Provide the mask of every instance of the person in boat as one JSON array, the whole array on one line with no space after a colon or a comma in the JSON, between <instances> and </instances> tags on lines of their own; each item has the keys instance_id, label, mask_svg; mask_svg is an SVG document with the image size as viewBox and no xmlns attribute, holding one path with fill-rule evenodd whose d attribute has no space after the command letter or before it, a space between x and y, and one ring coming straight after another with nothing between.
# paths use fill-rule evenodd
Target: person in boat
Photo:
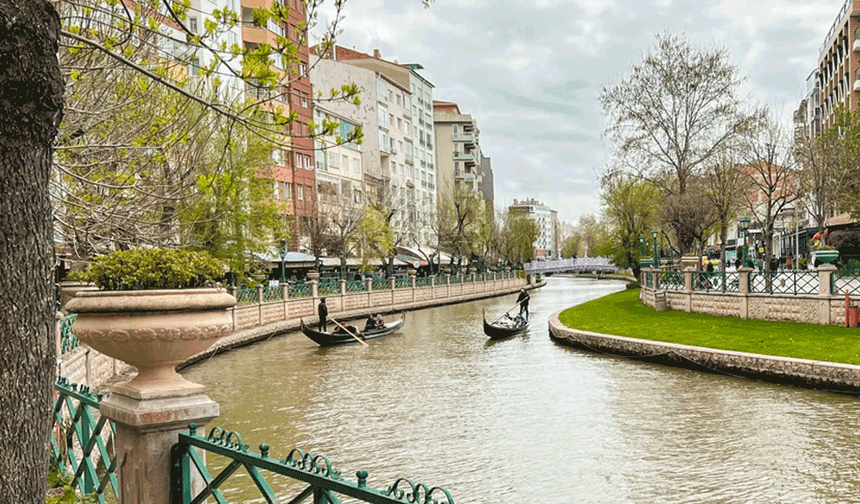
<instances>
[{"instance_id":1,"label":"person in boat","mask_svg":"<svg viewBox=\"0 0 860 504\"><path fill-rule=\"evenodd\" d=\"M377 329L381 329L385 328L385 323L383 318L381 314L377 314L374 318L375 322L375 328Z\"/></svg>"},{"instance_id":2,"label":"person in boat","mask_svg":"<svg viewBox=\"0 0 860 504\"><path fill-rule=\"evenodd\" d=\"M519 327L525 325L526 321L522 314L519 314L513 322L513 327Z\"/></svg>"},{"instance_id":3,"label":"person in boat","mask_svg":"<svg viewBox=\"0 0 860 504\"><path fill-rule=\"evenodd\" d=\"M500 325L507 327L513 327L514 325L514 320L510 315L509 313L505 313L499 322L499 326Z\"/></svg>"},{"instance_id":4,"label":"person in boat","mask_svg":"<svg viewBox=\"0 0 860 504\"><path fill-rule=\"evenodd\" d=\"M356 326L352 325L348 325L344 326L338 324L334 331L335 334L339 334L346 335L350 333L357 336L362 339L364 339L363 333L359 331Z\"/></svg>"},{"instance_id":5,"label":"person in boat","mask_svg":"<svg viewBox=\"0 0 860 504\"><path fill-rule=\"evenodd\" d=\"M523 287L520 291L517 301L520 307L519 315L524 315L524 319L528 319L529 315L529 311L528 307L530 298L530 296Z\"/></svg>"},{"instance_id":6,"label":"person in boat","mask_svg":"<svg viewBox=\"0 0 860 504\"><path fill-rule=\"evenodd\" d=\"M372 316L369 316L365 324L365 331L370 330L376 329L377 325L377 321L376 316L370 315Z\"/></svg>"},{"instance_id":7,"label":"person in boat","mask_svg":"<svg viewBox=\"0 0 860 504\"><path fill-rule=\"evenodd\" d=\"M321 298L318 307L318 315L319 319L318 330L321 332L327 332L327 326L328 310L327 306L325 302L325 298Z\"/></svg>"}]
</instances>

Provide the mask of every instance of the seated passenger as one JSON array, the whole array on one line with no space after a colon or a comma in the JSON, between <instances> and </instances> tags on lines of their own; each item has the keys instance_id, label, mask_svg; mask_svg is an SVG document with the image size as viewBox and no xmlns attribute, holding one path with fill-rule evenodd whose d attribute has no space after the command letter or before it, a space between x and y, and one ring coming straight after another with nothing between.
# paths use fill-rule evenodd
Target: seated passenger
<instances>
[{"instance_id":1,"label":"seated passenger","mask_svg":"<svg viewBox=\"0 0 860 504\"><path fill-rule=\"evenodd\" d=\"M380 314L375 315L376 327L377 329L381 329L385 328L385 324L384 320Z\"/></svg>"},{"instance_id":2,"label":"seated passenger","mask_svg":"<svg viewBox=\"0 0 860 504\"><path fill-rule=\"evenodd\" d=\"M375 329L377 326L377 321L375 317L371 316L367 319L365 326L365 331Z\"/></svg>"}]
</instances>

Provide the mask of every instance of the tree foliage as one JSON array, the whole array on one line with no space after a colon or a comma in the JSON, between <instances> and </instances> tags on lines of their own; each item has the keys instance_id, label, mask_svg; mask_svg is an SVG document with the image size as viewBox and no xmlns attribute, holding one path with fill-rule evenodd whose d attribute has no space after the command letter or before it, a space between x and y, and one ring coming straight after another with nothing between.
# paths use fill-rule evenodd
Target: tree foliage
<instances>
[{"instance_id":1,"label":"tree foliage","mask_svg":"<svg viewBox=\"0 0 860 504\"><path fill-rule=\"evenodd\" d=\"M607 247L614 264L622 268L632 268L634 275L638 277L639 269L639 261L643 256L639 236L650 236L650 231L659 223L662 194L659 188L648 182L629 176L619 175L605 177L602 181L601 201L609 229L607 240ZM650 256L650 252L645 252L645 256Z\"/></svg>"}]
</instances>

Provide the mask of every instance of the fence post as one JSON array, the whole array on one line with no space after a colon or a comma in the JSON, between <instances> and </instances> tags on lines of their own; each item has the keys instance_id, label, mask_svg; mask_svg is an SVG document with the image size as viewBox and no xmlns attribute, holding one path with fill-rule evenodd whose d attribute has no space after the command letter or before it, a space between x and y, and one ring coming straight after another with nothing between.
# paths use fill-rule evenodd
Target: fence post
<instances>
[{"instance_id":1,"label":"fence post","mask_svg":"<svg viewBox=\"0 0 860 504\"><path fill-rule=\"evenodd\" d=\"M289 289L289 284L285 283L281 284L282 290L282 296L284 305L283 318L285 321L289 319L288 305Z\"/></svg>"},{"instance_id":2,"label":"fence post","mask_svg":"<svg viewBox=\"0 0 860 504\"><path fill-rule=\"evenodd\" d=\"M738 269L739 275L738 286L740 297L739 317L743 319L749 318L750 274L754 271L753 268L745 268L743 267Z\"/></svg>"},{"instance_id":3,"label":"fence post","mask_svg":"<svg viewBox=\"0 0 860 504\"><path fill-rule=\"evenodd\" d=\"M832 275L838 268L831 264L821 264L817 268L819 279L819 324L831 324L831 309L830 302L832 295Z\"/></svg>"},{"instance_id":4,"label":"fence post","mask_svg":"<svg viewBox=\"0 0 860 504\"><path fill-rule=\"evenodd\" d=\"M257 288L258 302L258 325L263 325L263 319L262 308L264 300L263 286L258 284Z\"/></svg>"},{"instance_id":5,"label":"fence post","mask_svg":"<svg viewBox=\"0 0 860 504\"><path fill-rule=\"evenodd\" d=\"M340 292L341 296L345 296L346 294L346 285L347 281L345 279L341 279L339 280L340 284Z\"/></svg>"},{"instance_id":6,"label":"fence post","mask_svg":"<svg viewBox=\"0 0 860 504\"><path fill-rule=\"evenodd\" d=\"M412 292L412 296L411 297L413 303L415 301L416 293L415 294L416 288L416 277L417 271L413 269L409 269L408 272Z\"/></svg>"},{"instance_id":7,"label":"fence post","mask_svg":"<svg viewBox=\"0 0 860 504\"><path fill-rule=\"evenodd\" d=\"M392 276L388 278L390 291L391 293L391 298L390 302L393 306L395 303L396 281L396 277Z\"/></svg>"},{"instance_id":8,"label":"fence post","mask_svg":"<svg viewBox=\"0 0 860 504\"><path fill-rule=\"evenodd\" d=\"M372 299L373 282L373 278L369 277L364 279L366 289L367 293L367 308L373 308L371 303Z\"/></svg>"},{"instance_id":9,"label":"fence post","mask_svg":"<svg viewBox=\"0 0 860 504\"><path fill-rule=\"evenodd\" d=\"M682 307L683 311L690 312L692 309L693 281L693 275L697 269L693 266L688 266L683 269L684 279L684 298Z\"/></svg>"}]
</instances>

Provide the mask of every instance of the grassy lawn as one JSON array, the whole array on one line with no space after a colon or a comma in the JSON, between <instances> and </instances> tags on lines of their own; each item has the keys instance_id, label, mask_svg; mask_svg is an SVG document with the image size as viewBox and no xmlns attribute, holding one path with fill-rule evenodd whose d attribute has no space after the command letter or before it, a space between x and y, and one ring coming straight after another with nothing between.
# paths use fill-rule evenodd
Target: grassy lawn
<instances>
[{"instance_id":1,"label":"grassy lawn","mask_svg":"<svg viewBox=\"0 0 860 504\"><path fill-rule=\"evenodd\" d=\"M833 326L753 320L672 311L656 312L653 308L643 305L638 299L639 289L632 289L610 295L567 309L560 314L560 321L569 327L595 332L696 346L780 356L855 364L860 365L860 330Z\"/></svg>"}]
</instances>

